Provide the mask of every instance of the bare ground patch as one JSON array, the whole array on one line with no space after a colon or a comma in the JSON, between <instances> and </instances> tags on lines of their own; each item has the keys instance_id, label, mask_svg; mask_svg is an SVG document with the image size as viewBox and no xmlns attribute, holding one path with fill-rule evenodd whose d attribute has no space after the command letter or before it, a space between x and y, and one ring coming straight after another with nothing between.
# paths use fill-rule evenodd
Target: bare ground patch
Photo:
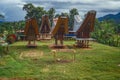
<instances>
[{"instance_id":1,"label":"bare ground patch","mask_svg":"<svg viewBox=\"0 0 120 80\"><path fill-rule=\"evenodd\" d=\"M26 58L30 58L37 59L43 57L43 53L44 55L43 51L31 50L27 51L25 51L21 52L20 56L18 57L21 59Z\"/></svg>"}]
</instances>

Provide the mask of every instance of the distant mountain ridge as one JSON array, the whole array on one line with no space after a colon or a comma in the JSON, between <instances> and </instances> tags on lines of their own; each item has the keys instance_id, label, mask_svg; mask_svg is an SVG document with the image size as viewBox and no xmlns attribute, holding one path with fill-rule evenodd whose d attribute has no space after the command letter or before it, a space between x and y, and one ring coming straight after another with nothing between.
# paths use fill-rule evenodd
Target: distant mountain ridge
<instances>
[{"instance_id":1,"label":"distant mountain ridge","mask_svg":"<svg viewBox=\"0 0 120 80\"><path fill-rule=\"evenodd\" d=\"M99 21L108 20L112 20L116 22L114 23L120 23L120 11L119 13L114 15L115 14L109 14L102 17L98 18Z\"/></svg>"}]
</instances>

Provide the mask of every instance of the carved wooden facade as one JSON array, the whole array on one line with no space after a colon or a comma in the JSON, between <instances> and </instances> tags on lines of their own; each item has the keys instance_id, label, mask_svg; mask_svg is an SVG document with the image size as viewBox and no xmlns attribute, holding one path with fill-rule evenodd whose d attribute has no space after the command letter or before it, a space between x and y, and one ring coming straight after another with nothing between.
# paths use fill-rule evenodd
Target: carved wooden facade
<instances>
[{"instance_id":1,"label":"carved wooden facade","mask_svg":"<svg viewBox=\"0 0 120 80\"><path fill-rule=\"evenodd\" d=\"M42 23L40 27L40 33L49 33L51 29L50 26L49 17L47 15L43 15L45 16L42 16Z\"/></svg>"},{"instance_id":2,"label":"carved wooden facade","mask_svg":"<svg viewBox=\"0 0 120 80\"><path fill-rule=\"evenodd\" d=\"M50 38L51 40L50 30L51 30L49 18L47 15L43 15L45 16L42 16L42 22L40 28L40 34L41 34L40 38L42 39L46 39Z\"/></svg>"},{"instance_id":3,"label":"carved wooden facade","mask_svg":"<svg viewBox=\"0 0 120 80\"><path fill-rule=\"evenodd\" d=\"M68 32L68 18L66 17L59 17L55 26L52 31L53 32L51 32L55 39L55 45L58 45L58 40L60 40L60 45L63 45L64 34L67 34Z\"/></svg>"},{"instance_id":4,"label":"carved wooden facade","mask_svg":"<svg viewBox=\"0 0 120 80\"><path fill-rule=\"evenodd\" d=\"M93 39L88 39L90 38L90 34L93 30L94 32L94 25L95 21L96 11L92 10L90 11L86 14L86 15L84 20L80 27L77 31L76 33L77 41L77 45L80 47L88 47L89 45L89 41ZM80 38L82 39L79 39Z\"/></svg>"},{"instance_id":5,"label":"carved wooden facade","mask_svg":"<svg viewBox=\"0 0 120 80\"><path fill-rule=\"evenodd\" d=\"M38 26L37 22L35 18L30 18L32 19L28 19L26 22L25 26L25 30L23 31L25 31L25 35L26 35L28 42L29 40L28 44L31 45L31 41L34 41L36 40L36 35L39 35ZM35 43L36 42L34 42L34 43Z\"/></svg>"}]
</instances>

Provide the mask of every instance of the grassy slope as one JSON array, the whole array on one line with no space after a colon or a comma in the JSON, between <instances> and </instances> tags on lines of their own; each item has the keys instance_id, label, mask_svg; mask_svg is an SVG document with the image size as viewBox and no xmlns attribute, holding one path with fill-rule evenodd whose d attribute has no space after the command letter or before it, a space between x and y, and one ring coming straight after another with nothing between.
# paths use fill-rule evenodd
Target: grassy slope
<instances>
[{"instance_id":1,"label":"grassy slope","mask_svg":"<svg viewBox=\"0 0 120 80\"><path fill-rule=\"evenodd\" d=\"M118 66L120 63L120 49L115 47L112 47L101 44L94 42L91 43L92 46L90 47L93 49L75 49L76 51L76 60L75 62L65 63L53 62L53 56L50 54L51 50L52 49L49 49L47 45L48 45L54 42L52 41L48 42L38 42L39 47L36 49L32 49L35 51L43 51L44 53L44 55L40 58L35 60L35 59L26 58L21 60L19 57L20 53L24 51L27 51L32 50L27 48L24 46L28 43L24 42L17 42L11 45L10 48L10 54L5 56L2 58L0 58L0 77L25 77L36 78L42 80L42 79L45 80L120 80L120 66ZM70 49L74 43L74 41L65 41L65 45L69 45ZM60 53L61 55L66 54L70 57L71 54L67 53Z\"/></svg>"}]
</instances>

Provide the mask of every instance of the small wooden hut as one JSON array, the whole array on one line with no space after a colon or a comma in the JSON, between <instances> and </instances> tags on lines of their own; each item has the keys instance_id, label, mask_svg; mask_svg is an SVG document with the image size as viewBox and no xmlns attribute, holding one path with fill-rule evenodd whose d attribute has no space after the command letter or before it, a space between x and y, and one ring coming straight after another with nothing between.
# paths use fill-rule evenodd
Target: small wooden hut
<instances>
[{"instance_id":1,"label":"small wooden hut","mask_svg":"<svg viewBox=\"0 0 120 80\"><path fill-rule=\"evenodd\" d=\"M34 46L32 47L36 46L35 42L37 34L38 36L39 34L37 20L34 18L30 18L32 19L28 19L26 22L25 26L25 30L23 31L25 31L25 35L26 35L28 41L28 45L26 46L30 47ZM33 45L32 43L31 45L31 41L34 41Z\"/></svg>"},{"instance_id":2,"label":"small wooden hut","mask_svg":"<svg viewBox=\"0 0 120 80\"><path fill-rule=\"evenodd\" d=\"M55 46L56 48L63 47L64 34L67 34L68 32L68 18L66 17L59 16L56 24L53 28L51 32L55 39ZM58 40L60 40L60 44L58 46Z\"/></svg>"},{"instance_id":3,"label":"small wooden hut","mask_svg":"<svg viewBox=\"0 0 120 80\"><path fill-rule=\"evenodd\" d=\"M89 12L85 15L85 18L83 22L79 28L76 32L76 39L77 43L76 41L78 47L89 47L89 41L94 39L90 38L90 33L94 31L94 25L95 21L96 11L92 10L91 11L87 11Z\"/></svg>"},{"instance_id":4,"label":"small wooden hut","mask_svg":"<svg viewBox=\"0 0 120 80\"><path fill-rule=\"evenodd\" d=\"M40 38L41 39L51 39L50 30L51 30L49 18L47 15L43 15L42 18L42 22L40 28L40 35L41 33Z\"/></svg>"}]
</instances>

